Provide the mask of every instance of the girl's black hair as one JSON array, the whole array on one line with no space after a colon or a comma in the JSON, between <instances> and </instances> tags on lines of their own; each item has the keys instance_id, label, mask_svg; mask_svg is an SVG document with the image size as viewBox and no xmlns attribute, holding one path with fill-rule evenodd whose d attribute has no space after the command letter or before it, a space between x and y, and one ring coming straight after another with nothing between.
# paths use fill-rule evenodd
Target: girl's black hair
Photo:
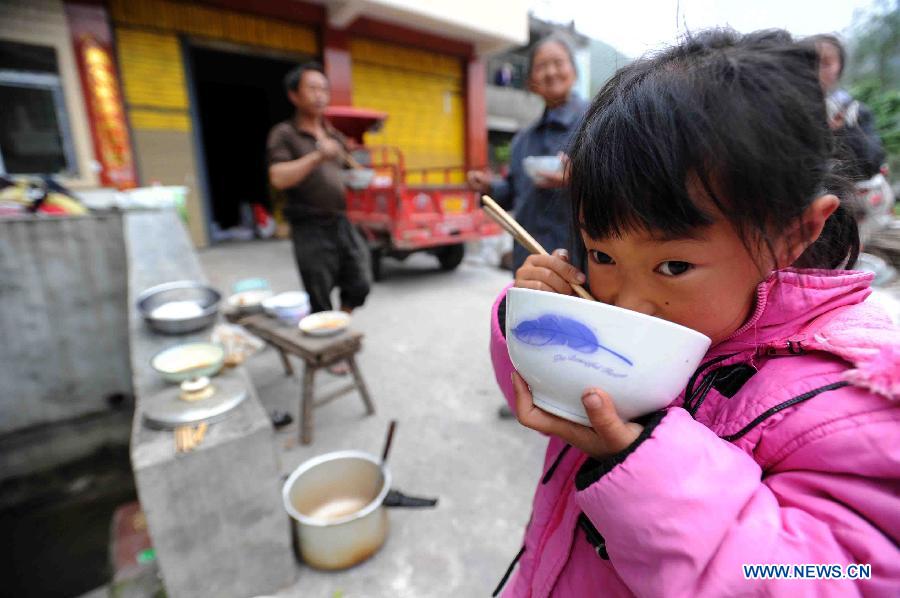
<instances>
[{"instance_id":1,"label":"girl's black hair","mask_svg":"<svg viewBox=\"0 0 900 598\"><path fill-rule=\"evenodd\" d=\"M595 238L617 237L627 230L643 229L665 237L688 237L713 221L694 198L706 195L734 226L749 249L763 243L772 249L772 239L788 231L814 199L828 192L846 196L847 188L832 171L832 134L827 124L825 104L817 75L817 56L812 46L795 42L786 31L772 30L743 35L727 29L713 29L688 37L680 45L621 68L596 96L572 142L570 187L575 228ZM860 249L856 223L847 210L840 206L827 222L821 237L796 261L797 266L826 268L851 267Z\"/></svg>"}]
</instances>

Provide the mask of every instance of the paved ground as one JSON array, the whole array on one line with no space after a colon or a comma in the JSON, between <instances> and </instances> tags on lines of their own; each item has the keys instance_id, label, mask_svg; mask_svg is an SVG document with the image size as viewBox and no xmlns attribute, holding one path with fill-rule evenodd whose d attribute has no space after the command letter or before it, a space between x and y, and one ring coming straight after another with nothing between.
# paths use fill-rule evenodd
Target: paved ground
<instances>
[{"instance_id":1,"label":"paved ground","mask_svg":"<svg viewBox=\"0 0 900 598\"><path fill-rule=\"evenodd\" d=\"M377 415L365 418L361 400L351 394L316 411L315 442L309 447L296 446L296 424L278 434L284 474L309 457L328 451L351 448L379 453L389 418L400 420L390 461L395 487L413 495L440 497L436 510L392 510L388 544L370 560L346 572L322 573L298 564L297 583L278 595L288 597L433 597L484 596L490 593L519 547L543 456L544 440L511 420L500 421L495 414L502 400L494 381L487 350L489 306L498 291L509 279L509 274L470 258L455 272L440 273L434 259L420 254L402 264L388 259L384 265L385 281L376 284L367 306L354 315L355 325L367 335L360 363L376 403ZM199 255L212 284L225 291L240 278L263 276L279 291L301 288L287 241L272 241L218 246ZM276 353L266 349L248 364L266 408L289 410L296 420L300 381L285 377ZM885 289L883 295L900 299L899 281ZM325 375L320 384L336 384L337 380ZM899 304L887 298L896 316Z\"/></svg>"},{"instance_id":2,"label":"paved ground","mask_svg":"<svg viewBox=\"0 0 900 598\"><path fill-rule=\"evenodd\" d=\"M488 596L518 550L543 459L544 439L511 420L499 420L496 413L502 399L493 377L488 354L488 312L493 299L510 275L476 259L468 259L452 274L438 271L436 259L416 254L403 263L385 260L385 280L376 284L365 308L354 313L354 325L367 335L360 363L376 405L376 415L365 417L362 401L350 394L315 411L315 442L308 447L296 444L297 423L278 433L284 474L308 458L329 451L354 448L379 454L388 422L393 417L399 421L389 462L396 488L412 495L439 497L439 506L432 510L395 509L390 512L391 528L386 546L370 560L348 571L323 573L298 564L297 582L278 596L331 597ZM219 245L199 254L211 284L225 291L240 278L262 276L278 291L301 288L287 241ZM297 419L299 378L285 378L277 354L267 349L250 360L249 368L266 408L288 410ZM324 374L321 385L342 384L337 379Z\"/></svg>"}]
</instances>

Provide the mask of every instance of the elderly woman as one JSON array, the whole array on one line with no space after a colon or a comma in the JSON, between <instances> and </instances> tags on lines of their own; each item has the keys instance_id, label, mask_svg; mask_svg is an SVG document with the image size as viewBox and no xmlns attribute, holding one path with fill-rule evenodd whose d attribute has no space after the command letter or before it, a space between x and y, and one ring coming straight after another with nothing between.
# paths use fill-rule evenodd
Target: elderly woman
<instances>
[{"instance_id":1,"label":"elderly woman","mask_svg":"<svg viewBox=\"0 0 900 598\"><path fill-rule=\"evenodd\" d=\"M878 174L885 159L885 154L879 137L875 129L874 117L868 107L856 100L845 90L840 87L840 79L844 69L846 57L845 49L839 39L833 35L821 34L809 38L810 42L814 43L819 57L819 80L826 97L828 111L829 125L833 130L838 143L839 157L844 161L846 170L843 174L856 181L867 179Z\"/></svg>"},{"instance_id":2,"label":"elderly woman","mask_svg":"<svg viewBox=\"0 0 900 598\"><path fill-rule=\"evenodd\" d=\"M533 45L529 58L528 82L530 90L543 98L545 105L544 112L538 120L516 134L512 142L509 174L505 179L495 180L488 171L470 171L467 176L470 187L491 196L506 209L514 209L518 221L549 251L559 248L569 249L571 238L571 210L568 196L563 188L566 182L564 171L541 172L537 183L525 173L523 161L528 156L552 156L563 152L571 135L576 131L588 103L571 93L577 77L572 50L562 37L550 36ZM513 271L522 266L528 252L516 244L513 255Z\"/></svg>"}]
</instances>

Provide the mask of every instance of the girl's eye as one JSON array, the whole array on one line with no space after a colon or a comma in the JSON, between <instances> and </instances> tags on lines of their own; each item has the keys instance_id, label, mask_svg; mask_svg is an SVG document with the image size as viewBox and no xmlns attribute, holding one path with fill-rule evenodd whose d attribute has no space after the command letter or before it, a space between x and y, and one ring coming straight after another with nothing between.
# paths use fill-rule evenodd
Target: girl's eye
<instances>
[{"instance_id":1,"label":"girl's eye","mask_svg":"<svg viewBox=\"0 0 900 598\"><path fill-rule=\"evenodd\" d=\"M666 276L678 276L683 274L693 268L693 265L687 262L679 261L665 261L657 267L657 272Z\"/></svg>"},{"instance_id":2,"label":"girl's eye","mask_svg":"<svg viewBox=\"0 0 900 598\"><path fill-rule=\"evenodd\" d=\"M598 264L605 265L610 265L615 263L613 259L609 255L599 251L595 250L590 250L590 256L593 261Z\"/></svg>"}]
</instances>

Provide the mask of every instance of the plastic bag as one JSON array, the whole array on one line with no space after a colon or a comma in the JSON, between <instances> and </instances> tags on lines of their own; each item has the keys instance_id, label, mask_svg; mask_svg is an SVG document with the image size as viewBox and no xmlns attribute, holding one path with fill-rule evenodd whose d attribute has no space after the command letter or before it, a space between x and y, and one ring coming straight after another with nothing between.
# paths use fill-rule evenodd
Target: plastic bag
<instances>
[{"instance_id":1,"label":"plastic bag","mask_svg":"<svg viewBox=\"0 0 900 598\"><path fill-rule=\"evenodd\" d=\"M240 326L229 324L217 324L214 329L211 336L211 341L223 346L226 353L225 364L229 366L237 366L265 346L265 342L253 335Z\"/></svg>"}]
</instances>

